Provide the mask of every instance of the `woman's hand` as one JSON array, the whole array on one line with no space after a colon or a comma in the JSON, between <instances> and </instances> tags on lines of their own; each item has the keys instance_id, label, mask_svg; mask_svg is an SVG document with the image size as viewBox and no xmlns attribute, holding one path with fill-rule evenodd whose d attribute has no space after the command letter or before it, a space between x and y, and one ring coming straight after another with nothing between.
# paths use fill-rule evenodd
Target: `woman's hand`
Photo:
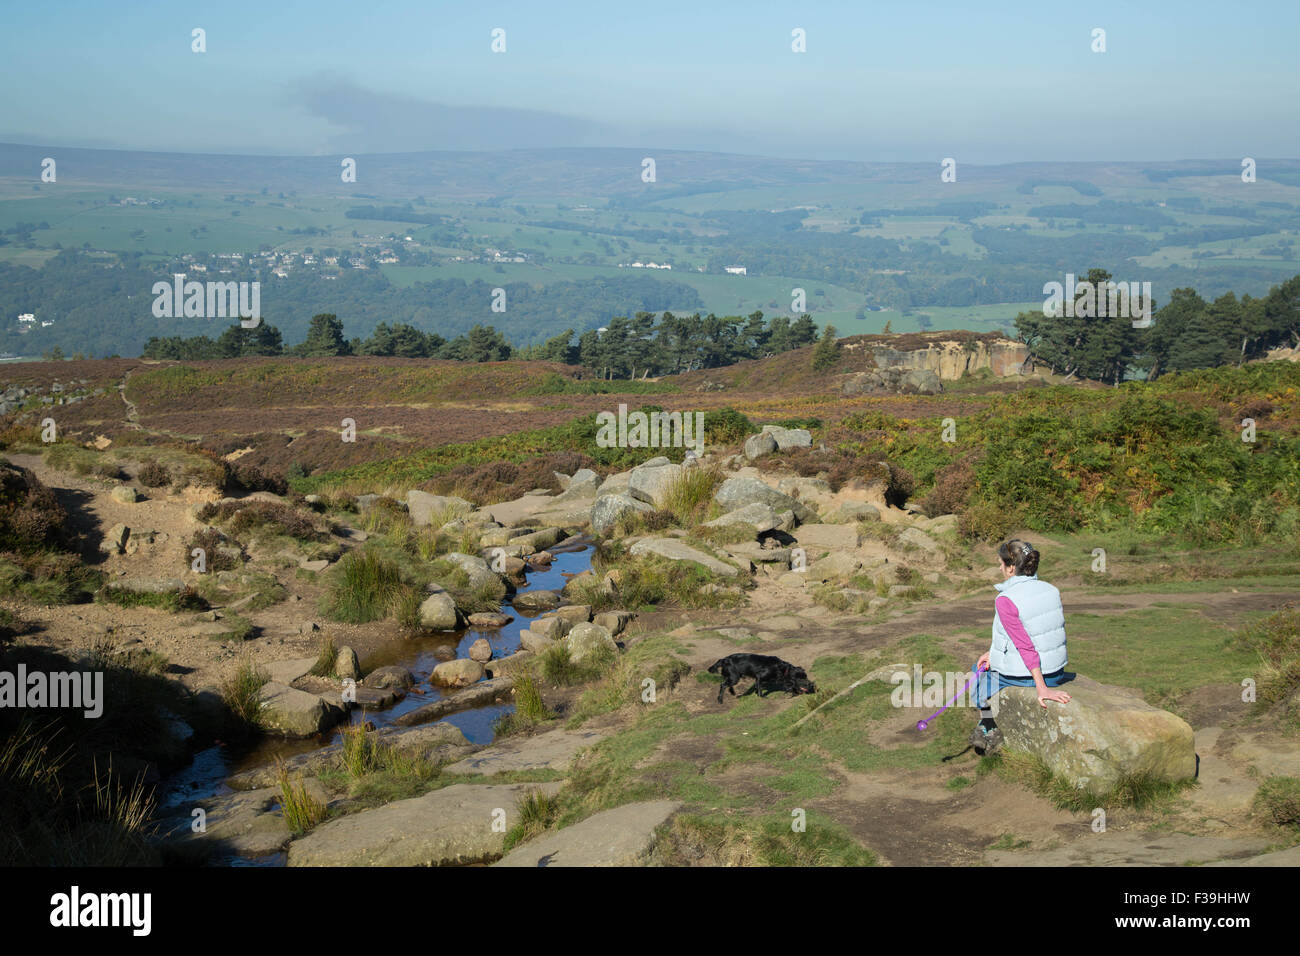
<instances>
[{"instance_id":1,"label":"woman's hand","mask_svg":"<svg viewBox=\"0 0 1300 956\"><path fill-rule=\"evenodd\" d=\"M1041 706L1046 710L1048 700L1055 701L1061 703L1068 703L1071 699L1068 693L1050 688L1043 687L1038 689L1037 696Z\"/></svg>"},{"instance_id":2,"label":"woman's hand","mask_svg":"<svg viewBox=\"0 0 1300 956\"><path fill-rule=\"evenodd\" d=\"M977 659L977 671L983 670L988 668L990 656L990 652L985 652Z\"/></svg>"}]
</instances>

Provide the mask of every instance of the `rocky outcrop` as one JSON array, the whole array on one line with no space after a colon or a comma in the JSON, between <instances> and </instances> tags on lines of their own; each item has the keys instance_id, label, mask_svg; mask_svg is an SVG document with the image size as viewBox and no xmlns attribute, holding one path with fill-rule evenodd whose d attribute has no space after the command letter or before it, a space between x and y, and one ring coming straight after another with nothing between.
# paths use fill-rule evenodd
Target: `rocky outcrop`
<instances>
[{"instance_id":1,"label":"rocky outcrop","mask_svg":"<svg viewBox=\"0 0 1300 956\"><path fill-rule=\"evenodd\" d=\"M996 720L1003 732L1006 748L1036 754L1055 773L1078 788L1101 794L1109 792L1123 775L1146 775L1156 780L1174 782L1194 777L1197 769L1193 730L1182 718L1146 703L1134 690L1099 683L1081 675L1060 688L1072 696L1068 704L1049 702L1046 709L1039 704L1034 688L1008 687L998 692Z\"/></svg>"},{"instance_id":2,"label":"rocky outcrop","mask_svg":"<svg viewBox=\"0 0 1300 956\"><path fill-rule=\"evenodd\" d=\"M904 394L936 394L942 390L941 379L937 372L927 369L885 368L857 373L844 382L843 391L846 396L878 391L886 391Z\"/></svg>"}]
</instances>

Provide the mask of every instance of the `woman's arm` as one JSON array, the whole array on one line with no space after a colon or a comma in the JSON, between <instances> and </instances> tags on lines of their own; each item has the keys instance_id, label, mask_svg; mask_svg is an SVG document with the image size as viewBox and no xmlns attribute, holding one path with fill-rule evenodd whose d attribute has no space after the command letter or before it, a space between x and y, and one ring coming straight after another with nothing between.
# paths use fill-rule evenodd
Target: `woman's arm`
<instances>
[{"instance_id":1,"label":"woman's arm","mask_svg":"<svg viewBox=\"0 0 1300 956\"><path fill-rule=\"evenodd\" d=\"M1027 668L1032 673L1038 670L1039 676L1035 682L1041 681L1040 659L1031 639L1019 618L1018 610L1012 601L1007 596L999 596L995 602L995 608L1003 628L1012 640Z\"/></svg>"},{"instance_id":2,"label":"woman's arm","mask_svg":"<svg viewBox=\"0 0 1300 956\"><path fill-rule=\"evenodd\" d=\"M1045 683L1042 675L1040 658L1018 615L1018 611L1012 601L1004 596L999 596L995 602L995 607L1003 627L1015 645L1033 678L1040 704L1045 708L1047 699L1067 704L1071 698L1067 693L1049 688Z\"/></svg>"}]
</instances>

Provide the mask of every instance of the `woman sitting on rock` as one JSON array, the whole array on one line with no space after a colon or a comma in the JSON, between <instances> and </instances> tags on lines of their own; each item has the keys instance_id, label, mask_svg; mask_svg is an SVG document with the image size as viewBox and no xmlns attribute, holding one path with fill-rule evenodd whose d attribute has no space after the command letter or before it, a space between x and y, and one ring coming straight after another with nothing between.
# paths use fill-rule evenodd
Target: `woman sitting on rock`
<instances>
[{"instance_id":1,"label":"woman sitting on rock","mask_svg":"<svg viewBox=\"0 0 1300 956\"><path fill-rule=\"evenodd\" d=\"M1068 704L1071 695L1053 688L1074 678L1074 674L1066 674L1067 654L1063 611L1058 588L1036 577L1040 555L1028 542L1012 539L999 546L998 553L1004 580L995 586L1001 594L996 598L991 647L977 662L977 670L987 665L989 669L975 684L981 719L969 739L978 754L991 754L1001 746L1003 737L994 720L990 704L992 698L1005 686L1036 687L1039 704L1046 709L1049 700Z\"/></svg>"}]
</instances>

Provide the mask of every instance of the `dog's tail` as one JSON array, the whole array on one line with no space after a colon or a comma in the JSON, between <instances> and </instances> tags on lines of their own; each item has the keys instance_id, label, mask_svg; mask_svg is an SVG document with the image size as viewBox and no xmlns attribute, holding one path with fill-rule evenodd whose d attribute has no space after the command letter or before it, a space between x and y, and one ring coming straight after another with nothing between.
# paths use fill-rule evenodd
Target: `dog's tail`
<instances>
[{"instance_id":1,"label":"dog's tail","mask_svg":"<svg viewBox=\"0 0 1300 956\"><path fill-rule=\"evenodd\" d=\"M710 673L718 674L724 663L727 658L723 658L716 661L714 664L706 669Z\"/></svg>"}]
</instances>

